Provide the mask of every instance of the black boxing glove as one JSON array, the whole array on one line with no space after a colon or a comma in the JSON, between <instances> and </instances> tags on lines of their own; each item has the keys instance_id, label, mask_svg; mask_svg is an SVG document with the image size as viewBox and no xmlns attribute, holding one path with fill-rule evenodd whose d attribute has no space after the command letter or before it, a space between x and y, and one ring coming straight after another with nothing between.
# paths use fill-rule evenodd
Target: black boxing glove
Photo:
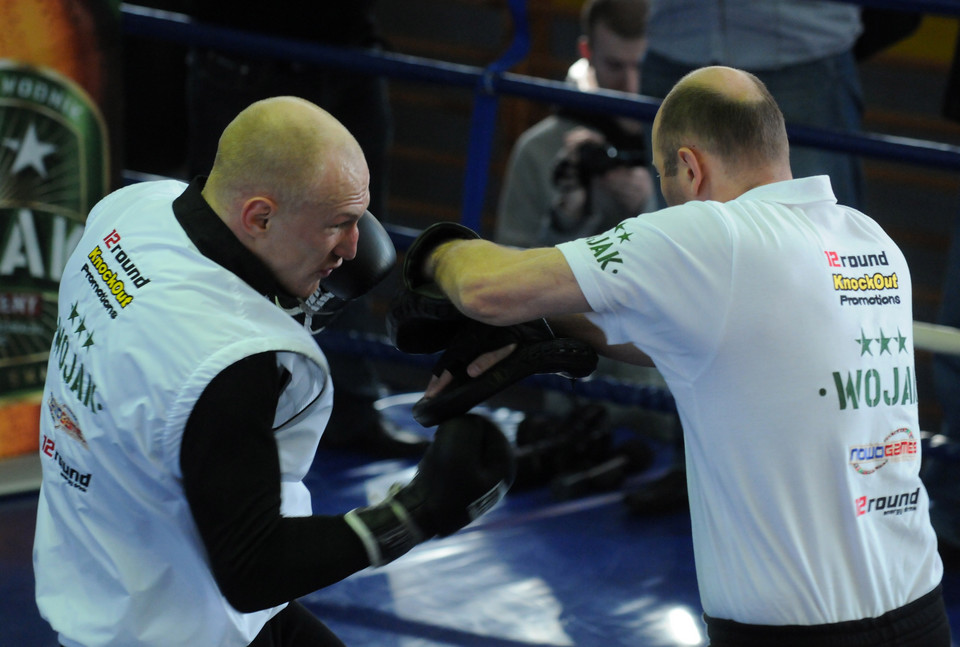
<instances>
[{"instance_id":1,"label":"black boxing glove","mask_svg":"<svg viewBox=\"0 0 960 647\"><path fill-rule=\"evenodd\" d=\"M475 232L459 223L441 222L429 226L416 238L406 252L401 276L405 287L392 301L386 317L386 328L388 336L396 348L404 352L417 354L437 352L447 347L453 336L468 319L462 314L442 292L433 280L426 277L423 272L423 266L430 254L441 244L451 240L480 238Z\"/></svg>"},{"instance_id":2,"label":"black boxing glove","mask_svg":"<svg viewBox=\"0 0 960 647\"><path fill-rule=\"evenodd\" d=\"M479 235L472 230L461 224L452 222L438 222L429 226L421 232L406 251L402 272L403 282L407 289L417 291L438 298L445 298L431 278L426 277L423 271L424 264L434 250L440 245L451 240L478 239Z\"/></svg>"},{"instance_id":3,"label":"black boxing glove","mask_svg":"<svg viewBox=\"0 0 960 647\"><path fill-rule=\"evenodd\" d=\"M397 294L390 303L385 322L387 335L395 347L402 352L414 354L428 354L438 352L447 348L460 329L470 321L451 301L444 297L435 297L420 291L406 289Z\"/></svg>"},{"instance_id":4,"label":"black boxing glove","mask_svg":"<svg viewBox=\"0 0 960 647\"><path fill-rule=\"evenodd\" d=\"M349 302L365 294L386 278L396 265L397 254L389 235L381 224L368 210L357 223L359 233L356 256L351 260L346 261L321 282L316 292L305 300L286 303L278 298L278 304L302 323L314 335L330 324Z\"/></svg>"},{"instance_id":5,"label":"black boxing glove","mask_svg":"<svg viewBox=\"0 0 960 647\"><path fill-rule=\"evenodd\" d=\"M484 417L471 414L450 419L438 427L434 439L418 466L414 478L405 486L395 485L382 503L355 509L343 516L346 522L360 538L366 549L371 565L381 566L406 553L416 545L431 538L447 536L461 529L489 510L506 495L515 477L515 463L512 445L496 425Z\"/></svg>"}]
</instances>

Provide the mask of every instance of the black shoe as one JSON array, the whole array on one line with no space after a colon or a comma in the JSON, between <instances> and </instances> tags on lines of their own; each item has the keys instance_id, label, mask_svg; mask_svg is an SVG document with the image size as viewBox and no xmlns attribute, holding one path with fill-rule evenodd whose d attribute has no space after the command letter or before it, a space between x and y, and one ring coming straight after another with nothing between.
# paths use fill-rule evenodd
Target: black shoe
<instances>
[{"instance_id":1,"label":"black shoe","mask_svg":"<svg viewBox=\"0 0 960 647\"><path fill-rule=\"evenodd\" d=\"M685 469L678 467L673 467L662 476L640 485L635 489L625 494L623 500L630 512L640 515L662 514L687 508L688 504Z\"/></svg>"}]
</instances>

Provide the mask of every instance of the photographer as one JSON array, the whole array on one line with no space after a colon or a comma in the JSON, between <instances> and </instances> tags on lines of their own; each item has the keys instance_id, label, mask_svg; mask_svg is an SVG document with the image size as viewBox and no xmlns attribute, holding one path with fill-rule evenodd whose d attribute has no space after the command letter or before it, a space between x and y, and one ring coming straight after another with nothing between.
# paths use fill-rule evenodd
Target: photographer
<instances>
[{"instance_id":1,"label":"photographer","mask_svg":"<svg viewBox=\"0 0 960 647\"><path fill-rule=\"evenodd\" d=\"M648 141L641 121L560 108L522 134L511 153L498 208L494 241L516 247L545 247L606 232L625 219L657 209L657 192L651 172L646 165ZM639 94L640 66L647 49L648 0L587 0L581 13L580 59L571 66L567 78L582 91L608 90ZM639 513L677 508L686 504L685 474L679 468L628 493L630 509ZM611 427L628 427L681 442L675 415L651 413L634 407L604 404ZM601 357L596 373L612 379L647 386L665 387L665 382L656 368L628 365ZM566 393L545 391L540 409L560 416L577 414L577 404Z\"/></svg>"},{"instance_id":2,"label":"photographer","mask_svg":"<svg viewBox=\"0 0 960 647\"><path fill-rule=\"evenodd\" d=\"M650 171L645 167L646 141L641 122L623 118L559 110L522 134L511 154L500 200L495 235L496 242L521 247L549 245L605 231L622 220L656 208L656 194ZM599 89L638 93L640 83L640 65L647 48L646 32L647 0L594 0L585 4L582 15L582 34L577 44L581 58L570 69L568 79L584 92Z\"/></svg>"},{"instance_id":3,"label":"photographer","mask_svg":"<svg viewBox=\"0 0 960 647\"><path fill-rule=\"evenodd\" d=\"M564 147L560 152L553 171L554 197L550 211L549 230L564 240L594 234L608 229L624 219L652 209L650 202L653 191L652 178L646 166L645 146L642 135L627 134L621 139L630 140L629 147L620 147L596 131L577 126L566 134Z\"/></svg>"}]
</instances>

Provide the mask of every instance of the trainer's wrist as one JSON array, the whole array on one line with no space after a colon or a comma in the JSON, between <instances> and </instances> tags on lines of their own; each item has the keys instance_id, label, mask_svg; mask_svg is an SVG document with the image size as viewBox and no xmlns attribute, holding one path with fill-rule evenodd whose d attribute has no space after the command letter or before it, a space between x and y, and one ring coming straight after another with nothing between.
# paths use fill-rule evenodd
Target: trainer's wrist
<instances>
[{"instance_id":1,"label":"trainer's wrist","mask_svg":"<svg viewBox=\"0 0 960 647\"><path fill-rule=\"evenodd\" d=\"M465 241L457 239L445 241L439 244L426 255L421 271L424 277L429 280L436 282L436 278L437 270L443 256L449 252L451 248Z\"/></svg>"}]
</instances>

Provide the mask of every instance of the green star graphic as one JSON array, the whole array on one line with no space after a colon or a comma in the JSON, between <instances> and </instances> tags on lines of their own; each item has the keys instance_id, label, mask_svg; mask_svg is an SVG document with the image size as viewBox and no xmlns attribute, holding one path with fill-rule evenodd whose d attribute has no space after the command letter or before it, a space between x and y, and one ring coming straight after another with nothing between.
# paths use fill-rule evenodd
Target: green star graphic
<instances>
[{"instance_id":1,"label":"green star graphic","mask_svg":"<svg viewBox=\"0 0 960 647\"><path fill-rule=\"evenodd\" d=\"M625 232L621 234L618 237L621 242L629 242L630 238L632 234L633 233Z\"/></svg>"},{"instance_id":2,"label":"green star graphic","mask_svg":"<svg viewBox=\"0 0 960 647\"><path fill-rule=\"evenodd\" d=\"M898 353L907 352L906 347L907 338L903 335L898 327L898 337L894 338L898 341Z\"/></svg>"},{"instance_id":3,"label":"green star graphic","mask_svg":"<svg viewBox=\"0 0 960 647\"><path fill-rule=\"evenodd\" d=\"M620 222L614 227L614 231L623 231L625 228L624 222Z\"/></svg>"},{"instance_id":4,"label":"green star graphic","mask_svg":"<svg viewBox=\"0 0 960 647\"><path fill-rule=\"evenodd\" d=\"M865 334L861 328L861 338L856 340L861 346L861 356L868 354L872 355L872 351L870 349L870 344L875 340L872 338L866 338Z\"/></svg>"},{"instance_id":5,"label":"green star graphic","mask_svg":"<svg viewBox=\"0 0 960 647\"><path fill-rule=\"evenodd\" d=\"M71 307L71 313L68 319L69 321L73 321L79 314L77 308L77 303L75 302Z\"/></svg>"},{"instance_id":6,"label":"green star graphic","mask_svg":"<svg viewBox=\"0 0 960 647\"><path fill-rule=\"evenodd\" d=\"M879 354L882 354L885 350L888 354L892 354L889 348L890 342L894 339L890 337L886 337L881 328L880 336L878 340L880 343L880 349Z\"/></svg>"},{"instance_id":7,"label":"green star graphic","mask_svg":"<svg viewBox=\"0 0 960 647\"><path fill-rule=\"evenodd\" d=\"M79 335L86 330L85 323L85 318L81 318L81 319L77 328L75 331L76 334Z\"/></svg>"},{"instance_id":8,"label":"green star graphic","mask_svg":"<svg viewBox=\"0 0 960 647\"><path fill-rule=\"evenodd\" d=\"M90 332L86 340L83 344L82 346L83 348L87 348L93 345L94 345L93 337L93 333L91 332Z\"/></svg>"}]
</instances>

